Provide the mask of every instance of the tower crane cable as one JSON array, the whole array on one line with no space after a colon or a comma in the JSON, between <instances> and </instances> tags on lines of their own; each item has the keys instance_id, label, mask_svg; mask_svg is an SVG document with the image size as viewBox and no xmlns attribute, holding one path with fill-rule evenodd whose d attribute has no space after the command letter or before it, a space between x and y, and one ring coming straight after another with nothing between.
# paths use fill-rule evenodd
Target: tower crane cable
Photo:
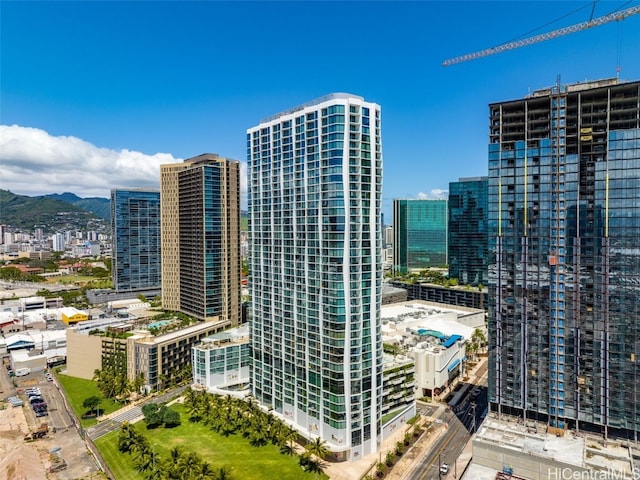
<instances>
[{"instance_id":1,"label":"tower crane cable","mask_svg":"<svg viewBox=\"0 0 640 480\"><path fill-rule=\"evenodd\" d=\"M597 26L613 21L623 20L628 17L633 15L640 14L640 7L631 7L624 10L614 12L604 16L588 21L555 30L524 39L506 43L501 45L476 52L452 58L444 61L441 66L447 66L499 53L509 50L533 44Z\"/></svg>"}]
</instances>

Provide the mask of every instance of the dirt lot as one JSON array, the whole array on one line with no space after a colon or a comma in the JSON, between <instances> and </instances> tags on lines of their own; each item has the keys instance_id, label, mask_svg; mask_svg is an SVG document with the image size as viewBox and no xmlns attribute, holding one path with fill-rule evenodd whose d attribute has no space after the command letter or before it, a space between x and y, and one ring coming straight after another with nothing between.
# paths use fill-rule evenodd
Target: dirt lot
<instances>
[{"instance_id":1,"label":"dirt lot","mask_svg":"<svg viewBox=\"0 0 640 480\"><path fill-rule=\"evenodd\" d=\"M106 478L99 470L92 455L90 455L83 441L68 416L62 405L62 399L54 386L44 380L42 373L32 374L19 381L17 391L4 370L3 370L0 374L0 398L5 399L9 396L17 395L26 402L23 407L13 407L9 404L2 403L0 414L0 479L13 480L93 480ZM57 408L48 417L36 418L29 406L22 389L29 385L41 387L48 404ZM26 442L23 437L38 428L42 421L47 422L50 428L46 437ZM48 470L55 464L63 463L63 460L67 467L54 473Z\"/></svg>"}]
</instances>

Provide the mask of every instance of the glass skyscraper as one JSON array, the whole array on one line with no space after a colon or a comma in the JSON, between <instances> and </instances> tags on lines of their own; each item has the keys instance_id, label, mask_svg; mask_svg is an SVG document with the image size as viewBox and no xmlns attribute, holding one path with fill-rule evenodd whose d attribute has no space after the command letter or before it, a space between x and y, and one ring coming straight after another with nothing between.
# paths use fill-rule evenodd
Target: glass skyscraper
<instances>
[{"instance_id":1,"label":"glass skyscraper","mask_svg":"<svg viewBox=\"0 0 640 480\"><path fill-rule=\"evenodd\" d=\"M486 284L487 279L488 251L487 229L488 213L488 177L476 177L474 178L462 178L457 182L451 182L449 186L448 213L449 217L448 226L448 253L449 277L457 279L461 284L472 285Z\"/></svg>"},{"instance_id":2,"label":"glass skyscraper","mask_svg":"<svg viewBox=\"0 0 640 480\"><path fill-rule=\"evenodd\" d=\"M394 271L400 273L406 273L414 269L424 269L430 267L443 267L447 265L447 237L448 219L447 200L409 199L395 199L393 204L394 216L393 220L394 234L394 251L393 255Z\"/></svg>"},{"instance_id":3,"label":"glass skyscraper","mask_svg":"<svg viewBox=\"0 0 640 480\"><path fill-rule=\"evenodd\" d=\"M227 322L231 325L238 325L240 318L240 185L239 162L221 157L215 154L205 154L185 160L183 163L161 165L162 223L162 301L164 309L180 311L201 320Z\"/></svg>"},{"instance_id":4,"label":"glass skyscraper","mask_svg":"<svg viewBox=\"0 0 640 480\"><path fill-rule=\"evenodd\" d=\"M112 261L112 275L114 289L118 292L126 292L159 289L161 284L160 211L160 194L159 190L137 189L112 189L111 194Z\"/></svg>"},{"instance_id":5,"label":"glass skyscraper","mask_svg":"<svg viewBox=\"0 0 640 480\"><path fill-rule=\"evenodd\" d=\"M623 83L614 79L569 85L560 85L537 91L523 99L490 104L489 185L490 270L489 285L489 386L491 410L547 421L550 429L576 428L635 439L640 431L640 208L640 82Z\"/></svg>"},{"instance_id":6,"label":"glass skyscraper","mask_svg":"<svg viewBox=\"0 0 640 480\"><path fill-rule=\"evenodd\" d=\"M247 156L248 160L251 292L252 304L251 338L253 353L252 389L255 397L309 439L323 438L335 459L354 460L377 450L381 435L382 353L380 314L382 279L381 250L381 224L382 157L379 106L355 95L335 93L270 117L247 131Z\"/></svg>"}]
</instances>

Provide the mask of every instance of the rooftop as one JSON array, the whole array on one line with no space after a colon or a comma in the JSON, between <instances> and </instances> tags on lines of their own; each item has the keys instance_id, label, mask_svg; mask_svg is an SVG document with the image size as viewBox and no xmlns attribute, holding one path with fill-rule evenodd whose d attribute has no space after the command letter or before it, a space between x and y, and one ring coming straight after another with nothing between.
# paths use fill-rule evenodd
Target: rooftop
<instances>
[{"instance_id":1,"label":"rooftop","mask_svg":"<svg viewBox=\"0 0 640 480\"><path fill-rule=\"evenodd\" d=\"M542 457L586 469L598 471L607 471L624 472L624 478L631 478L632 472L632 459L635 455L629 446L620 442L611 440L605 441L603 437L582 432L568 431L562 436L548 433L546 424L530 421L525 424L520 419L503 415L500 419L495 413L490 413L476 435L475 441L485 442L526 454Z\"/></svg>"},{"instance_id":2,"label":"rooftop","mask_svg":"<svg viewBox=\"0 0 640 480\"><path fill-rule=\"evenodd\" d=\"M383 341L401 343L408 347L415 347L419 345L421 349L431 346L447 348L450 339L454 342L463 338L469 339L475 329L470 326L462 324L458 320L473 313L484 315L484 310L452 306L416 300L381 306L382 328Z\"/></svg>"},{"instance_id":3,"label":"rooftop","mask_svg":"<svg viewBox=\"0 0 640 480\"><path fill-rule=\"evenodd\" d=\"M265 118L259 123L266 123L275 120L280 117L294 113L316 105L336 99L349 99L353 98L364 102L364 98L360 96L341 92L336 92L315 99L270 116Z\"/></svg>"},{"instance_id":4,"label":"rooftop","mask_svg":"<svg viewBox=\"0 0 640 480\"><path fill-rule=\"evenodd\" d=\"M227 344L236 344L247 343L249 340L249 325L247 324L241 326L208 336L202 339L202 343L197 348L206 349L215 348Z\"/></svg>"}]
</instances>

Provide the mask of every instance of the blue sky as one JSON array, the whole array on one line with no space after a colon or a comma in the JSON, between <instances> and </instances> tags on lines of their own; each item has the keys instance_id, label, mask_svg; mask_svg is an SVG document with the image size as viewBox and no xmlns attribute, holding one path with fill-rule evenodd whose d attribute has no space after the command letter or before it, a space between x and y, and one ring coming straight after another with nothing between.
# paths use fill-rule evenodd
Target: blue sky
<instances>
[{"instance_id":1,"label":"blue sky","mask_svg":"<svg viewBox=\"0 0 640 480\"><path fill-rule=\"evenodd\" d=\"M70 191L82 196L108 196L109 188L158 184L160 165L210 151L246 162L245 130L272 114L332 92L351 92L381 105L384 165L383 210L390 220L392 198L437 197L460 177L487 175L488 103L524 97L528 92L553 85L558 77L565 83L614 77L619 65L621 80L640 79L640 15L522 48L443 68L443 60L590 19L593 1L570 1L326 2L4 2L0 3L1 38L0 75L0 188L29 195ZM593 17L639 5L640 1L599 1L595 5Z\"/></svg>"}]
</instances>

